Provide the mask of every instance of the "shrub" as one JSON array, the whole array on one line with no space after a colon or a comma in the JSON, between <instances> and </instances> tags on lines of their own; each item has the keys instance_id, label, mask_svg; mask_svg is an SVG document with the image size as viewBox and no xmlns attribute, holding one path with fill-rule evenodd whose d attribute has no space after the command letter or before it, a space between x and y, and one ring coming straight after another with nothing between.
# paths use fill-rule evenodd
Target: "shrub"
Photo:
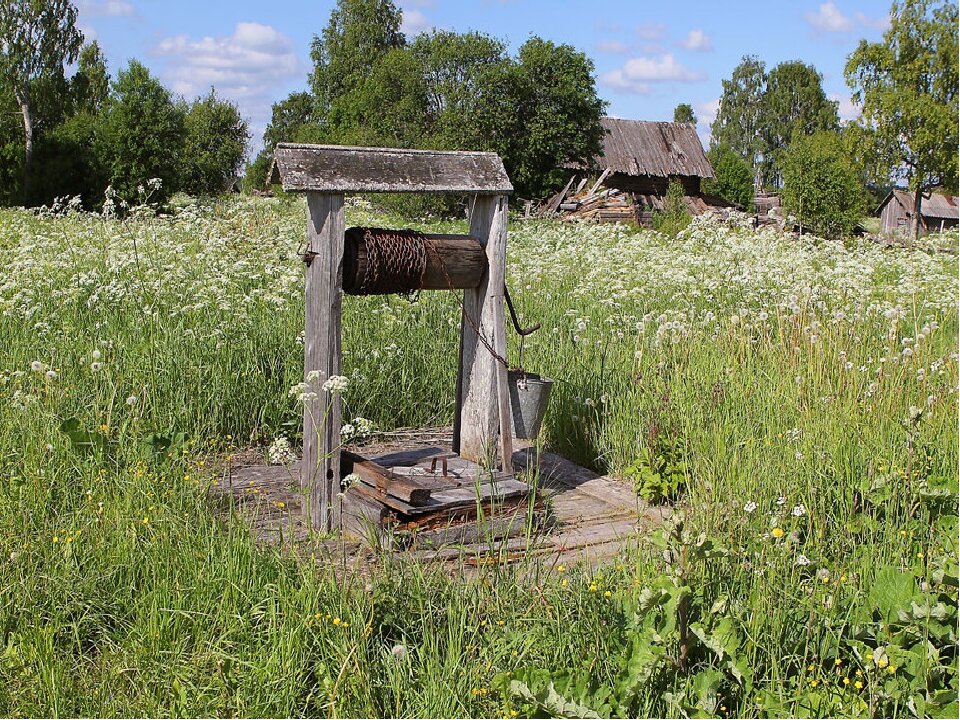
<instances>
[{"instance_id":1,"label":"shrub","mask_svg":"<svg viewBox=\"0 0 960 720\"><path fill-rule=\"evenodd\" d=\"M861 172L838 133L823 131L809 136L796 136L784 154L783 171L784 186L782 200L784 208L796 216L802 229L807 227L824 236L834 238L850 234L865 211L865 203Z\"/></svg>"},{"instance_id":2,"label":"shrub","mask_svg":"<svg viewBox=\"0 0 960 720\"><path fill-rule=\"evenodd\" d=\"M703 192L718 196L741 207L747 211L753 210L754 188L754 178L750 165L727 145L720 144L712 147L708 153L708 158L713 166L715 178L703 181Z\"/></svg>"},{"instance_id":3,"label":"shrub","mask_svg":"<svg viewBox=\"0 0 960 720\"><path fill-rule=\"evenodd\" d=\"M654 213L653 223L654 229L667 235L675 237L690 224L691 216L685 205L683 186L677 179L670 179L662 211Z\"/></svg>"}]
</instances>

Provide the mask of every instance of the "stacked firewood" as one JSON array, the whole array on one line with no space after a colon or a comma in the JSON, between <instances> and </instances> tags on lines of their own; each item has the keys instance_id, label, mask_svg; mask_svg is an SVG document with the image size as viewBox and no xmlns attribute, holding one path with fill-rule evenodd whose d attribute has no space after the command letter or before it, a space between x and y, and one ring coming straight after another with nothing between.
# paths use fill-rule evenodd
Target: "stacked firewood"
<instances>
[{"instance_id":1,"label":"stacked firewood","mask_svg":"<svg viewBox=\"0 0 960 720\"><path fill-rule=\"evenodd\" d=\"M547 200L541 207L539 213L541 217L558 217L566 221L585 220L599 222L627 222L635 220L635 210L631 196L614 188L600 189L603 182L609 174L608 170L587 190L588 178L583 178L574 186L577 176L571 177L565 188Z\"/></svg>"}]
</instances>

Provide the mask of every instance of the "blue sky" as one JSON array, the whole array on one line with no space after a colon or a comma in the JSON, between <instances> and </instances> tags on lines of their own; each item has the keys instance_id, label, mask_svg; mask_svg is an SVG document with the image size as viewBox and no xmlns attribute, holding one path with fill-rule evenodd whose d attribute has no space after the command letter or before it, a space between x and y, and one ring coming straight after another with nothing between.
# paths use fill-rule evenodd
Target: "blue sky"
<instances>
[{"instance_id":1,"label":"blue sky","mask_svg":"<svg viewBox=\"0 0 960 720\"><path fill-rule=\"evenodd\" d=\"M600 97L609 102L608 114L634 119L669 120L677 103L688 102L696 109L701 137L707 141L722 85L744 54L756 54L771 67L782 61L799 59L812 64L823 74L826 94L839 101L843 120L857 116L842 75L845 60L861 38L879 40L888 22L889 0L855 0L772 2L687 0L683 3L597 0L395 0L404 13L404 29L409 35L433 28L482 31L502 39L514 50L532 35L572 45L586 53L595 63ZM112 76L133 57L142 61L169 87L189 100L215 86L219 94L235 102L250 123L257 147L273 103L306 86L311 38L326 25L335 0L78 0L81 26L89 40L96 37L104 49Z\"/></svg>"}]
</instances>

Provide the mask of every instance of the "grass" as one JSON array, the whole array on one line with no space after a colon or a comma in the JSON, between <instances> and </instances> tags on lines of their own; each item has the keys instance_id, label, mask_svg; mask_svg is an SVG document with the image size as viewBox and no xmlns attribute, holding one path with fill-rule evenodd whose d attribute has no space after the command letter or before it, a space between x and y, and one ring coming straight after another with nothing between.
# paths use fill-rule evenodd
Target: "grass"
<instances>
[{"instance_id":1,"label":"grass","mask_svg":"<svg viewBox=\"0 0 960 720\"><path fill-rule=\"evenodd\" d=\"M508 716L532 713L617 715L852 716L955 713L957 684L957 261L955 256L753 232L696 221L675 239L616 227L534 222L511 226L508 279L525 324L544 324L524 345L524 366L558 380L544 430L549 446L580 463L629 477L671 469L679 516L618 563L600 569L490 568L467 580L387 557L366 575L342 577L255 545L238 520L215 520L206 492L209 454L286 437L298 442L299 408L289 389L302 379L302 266L297 254L306 211L298 200L255 200L184 206L172 217L107 218L0 211L0 364L0 715L303 715ZM367 416L381 429L451 422L460 307L451 293L425 293L414 302L392 297L344 299L344 367L352 381L344 417ZM347 214L350 224L405 225L355 202ZM463 223L430 223L430 230L464 232Z\"/></svg>"}]
</instances>

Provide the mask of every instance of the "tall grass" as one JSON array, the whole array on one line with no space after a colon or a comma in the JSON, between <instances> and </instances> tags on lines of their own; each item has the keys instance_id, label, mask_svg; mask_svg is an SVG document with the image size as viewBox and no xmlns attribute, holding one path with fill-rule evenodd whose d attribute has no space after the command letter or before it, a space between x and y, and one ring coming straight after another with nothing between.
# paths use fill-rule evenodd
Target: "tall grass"
<instances>
[{"instance_id":1,"label":"tall grass","mask_svg":"<svg viewBox=\"0 0 960 720\"><path fill-rule=\"evenodd\" d=\"M0 215L0 585L0 713L7 715L501 715L554 707L522 695L541 671L560 695L607 714L847 715L906 714L957 685L956 653L926 616L874 626L876 579L889 570L909 576L919 604L956 575L957 397L957 260L949 255L803 240L695 221L675 239L616 227L575 227L535 222L511 227L508 281L525 321L544 324L524 345L524 366L558 380L545 429L548 445L579 462L618 475L669 439L682 449L686 481L674 503L685 512L683 526L602 569L485 568L464 579L389 557L347 576L256 546L238 519L218 520L207 497L210 454L299 434L299 408L288 390L302 378L302 203L286 201L234 201L209 207L188 205L172 217L37 216L13 209ZM355 380L346 398L349 415L369 417L380 429L451 422L460 309L452 293L423 293L419 298L345 298L344 367ZM721 617L737 630L736 662L750 669L749 685L735 676L722 653L682 654L694 615L702 632L718 636ZM672 606L637 609L665 577L696 589ZM347 222L391 226L399 222L352 204ZM663 660L643 655L652 627L663 637ZM929 638L937 654L914 660L917 633ZM432 223L428 229L464 232L462 223ZM510 689L508 671L528 684Z\"/></svg>"}]
</instances>

